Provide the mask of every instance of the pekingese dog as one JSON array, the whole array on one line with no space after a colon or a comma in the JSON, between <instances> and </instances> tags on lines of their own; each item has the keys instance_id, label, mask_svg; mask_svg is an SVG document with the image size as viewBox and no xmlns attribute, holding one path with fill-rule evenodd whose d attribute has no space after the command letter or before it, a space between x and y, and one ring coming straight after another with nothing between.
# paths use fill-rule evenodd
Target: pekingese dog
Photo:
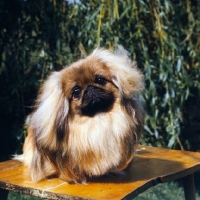
<instances>
[{"instance_id":1,"label":"pekingese dog","mask_svg":"<svg viewBox=\"0 0 200 200\"><path fill-rule=\"evenodd\" d=\"M62 179L68 182L85 182L87 178L95 176L100 176L110 172L118 172L126 168L134 156L135 151L143 124L144 112L140 101L136 94L143 89L143 75L137 68L133 62L129 59L125 50L121 48L116 53L103 49L96 49L87 57L71 64L70 66L58 72L53 72L44 83L39 92L36 102L35 109L31 115L28 130L28 135L25 141L23 149L23 162L28 168L28 173L33 181L38 181L53 176L58 176Z\"/></svg>"}]
</instances>

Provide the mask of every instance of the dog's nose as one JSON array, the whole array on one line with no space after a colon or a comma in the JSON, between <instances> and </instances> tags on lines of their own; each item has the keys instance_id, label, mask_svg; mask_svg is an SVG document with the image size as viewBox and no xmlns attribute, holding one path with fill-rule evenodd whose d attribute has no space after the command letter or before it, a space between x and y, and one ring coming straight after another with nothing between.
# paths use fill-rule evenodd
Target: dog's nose
<instances>
[{"instance_id":1,"label":"dog's nose","mask_svg":"<svg viewBox=\"0 0 200 200\"><path fill-rule=\"evenodd\" d=\"M87 91L93 91L94 90L94 86L88 86L87 89Z\"/></svg>"},{"instance_id":2,"label":"dog's nose","mask_svg":"<svg viewBox=\"0 0 200 200\"><path fill-rule=\"evenodd\" d=\"M88 86L83 96L82 102L82 106L81 110L83 115L92 116L93 116L97 113L102 112L106 112L112 106L114 101L114 97L112 93L108 93L108 95L103 89L93 86Z\"/></svg>"},{"instance_id":3,"label":"dog's nose","mask_svg":"<svg viewBox=\"0 0 200 200\"><path fill-rule=\"evenodd\" d=\"M99 94L100 96L100 89L93 86L88 86L84 94L83 99L83 104L87 104L88 106L90 103L90 106L93 106L100 97Z\"/></svg>"},{"instance_id":4,"label":"dog's nose","mask_svg":"<svg viewBox=\"0 0 200 200\"><path fill-rule=\"evenodd\" d=\"M88 86L87 90L86 88L86 92L88 96L89 97L93 97L93 96L95 93L95 88L92 86Z\"/></svg>"}]
</instances>

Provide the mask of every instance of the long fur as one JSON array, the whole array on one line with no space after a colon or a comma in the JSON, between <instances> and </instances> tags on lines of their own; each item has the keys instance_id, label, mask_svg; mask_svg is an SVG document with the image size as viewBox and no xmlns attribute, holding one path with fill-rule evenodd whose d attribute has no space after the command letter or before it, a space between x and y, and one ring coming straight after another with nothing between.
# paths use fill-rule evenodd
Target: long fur
<instances>
[{"instance_id":1,"label":"long fur","mask_svg":"<svg viewBox=\"0 0 200 200\"><path fill-rule=\"evenodd\" d=\"M53 72L40 89L35 109L31 116L28 131L28 135L25 141L23 152L24 158L24 162L28 167L28 173L33 181L38 181L46 178L50 176L55 175L69 182L73 181L84 182L87 177L98 176L102 175L108 172L116 172L122 170L127 167L134 155L135 150L140 134L143 123L144 113L143 108L136 94L143 89L143 76L132 61L129 59L125 50L121 50L115 54L107 50L101 49L96 49L88 57L75 63L59 72ZM118 89L112 109L107 112L99 113L92 117L78 115L72 116L71 111L71 99L66 94L69 88L65 84L69 81L62 78L68 75L68 69L72 68L76 69L84 63L89 64L99 62L105 65L108 70L111 77L112 86ZM69 85L73 83L69 82Z\"/></svg>"}]
</instances>

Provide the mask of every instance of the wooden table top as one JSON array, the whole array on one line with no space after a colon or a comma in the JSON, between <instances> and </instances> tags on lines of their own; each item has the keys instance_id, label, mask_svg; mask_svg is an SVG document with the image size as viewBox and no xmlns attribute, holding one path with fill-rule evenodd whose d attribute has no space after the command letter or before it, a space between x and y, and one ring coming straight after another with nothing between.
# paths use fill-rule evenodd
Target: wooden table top
<instances>
[{"instance_id":1,"label":"wooden table top","mask_svg":"<svg viewBox=\"0 0 200 200\"><path fill-rule=\"evenodd\" d=\"M105 176L87 181L87 184L69 184L57 178L54 178L35 183L29 180L25 175L25 167L18 161L12 160L0 163L0 188L7 189L12 191L44 198L51 199L121 199L125 197L129 197L132 198L149 188L157 184L177 179L193 173L200 170L200 153L194 152L171 150L157 148L144 146L139 146L137 153L130 166L125 170L126 174L114 176Z\"/></svg>"}]
</instances>

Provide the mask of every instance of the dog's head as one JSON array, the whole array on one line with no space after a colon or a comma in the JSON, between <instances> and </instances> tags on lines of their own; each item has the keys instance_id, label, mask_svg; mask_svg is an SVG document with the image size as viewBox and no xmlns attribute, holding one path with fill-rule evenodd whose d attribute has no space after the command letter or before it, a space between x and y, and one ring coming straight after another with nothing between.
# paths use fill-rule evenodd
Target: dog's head
<instances>
[{"instance_id":1,"label":"dog's head","mask_svg":"<svg viewBox=\"0 0 200 200\"><path fill-rule=\"evenodd\" d=\"M112 108L113 104L115 100L119 95L118 89L117 88L112 81L112 76L107 66L99 60L92 57L89 58L73 64L70 67L63 71L62 78L62 88L65 95L69 102L69 113L71 117L75 117L76 115L92 117L97 114L103 112L109 112Z\"/></svg>"}]
</instances>

